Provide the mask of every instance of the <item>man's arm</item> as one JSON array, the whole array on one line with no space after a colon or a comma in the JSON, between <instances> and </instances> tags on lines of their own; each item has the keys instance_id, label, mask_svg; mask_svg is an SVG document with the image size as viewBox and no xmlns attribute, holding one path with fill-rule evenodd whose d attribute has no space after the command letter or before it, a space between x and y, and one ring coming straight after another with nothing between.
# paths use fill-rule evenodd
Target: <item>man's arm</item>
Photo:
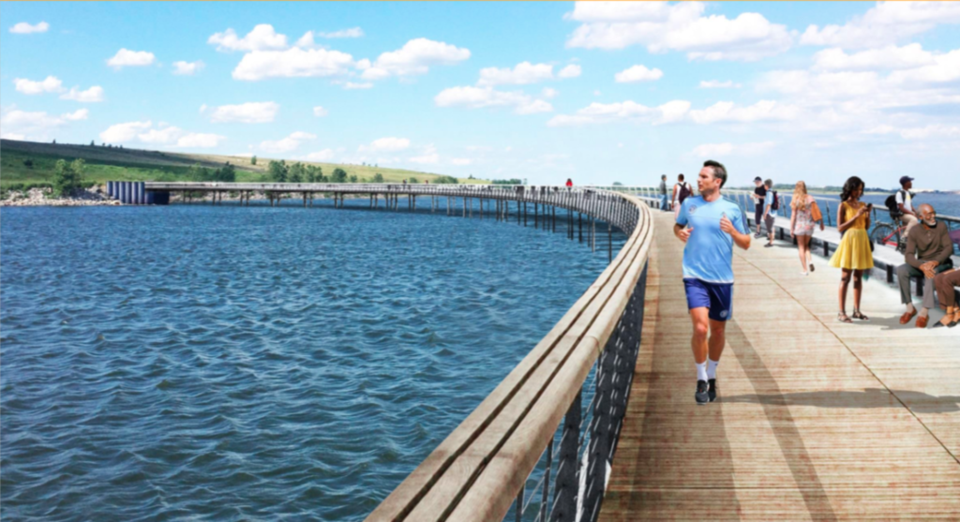
<instances>
[{"instance_id":1,"label":"man's arm","mask_svg":"<svg viewBox=\"0 0 960 522\"><path fill-rule=\"evenodd\" d=\"M721 230L731 235L736 245L745 250L749 249L751 242L751 236L738 230L728 218L725 216L721 218L720 224Z\"/></svg>"},{"instance_id":2,"label":"man's arm","mask_svg":"<svg viewBox=\"0 0 960 522\"><path fill-rule=\"evenodd\" d=\"M916 245L915 234L907 234L907 243L905 255L905 262L914 268L921 269L922 263L916 258ZM910 232L921 230L921 227L916 227Z\"/></svg>"},{"instance_id":3,"label":"man's arm","mask_svg":"<svg viewBox=\"0 0 960 522\"><path fill-rule=\"evenodd\" d=\"M687 242L692 232L693 228L685 228L685 226L678 223L674 225L674 235L684 243Z\"/></svg>"},{"instance_id":4,"label":"man's arm","mask_svg":"<svg viewBox=\"0 0 960 522\"><path fill-rule=\"evenodd\" d=\"M946 226L941 227L938 223L937 231L938 229L940 232L940 246L938 254L934 258L938 265L943 263L950 258L953 252L953 245L951 239L950 239L948 230Z\"/></svg>"}]
</instances>

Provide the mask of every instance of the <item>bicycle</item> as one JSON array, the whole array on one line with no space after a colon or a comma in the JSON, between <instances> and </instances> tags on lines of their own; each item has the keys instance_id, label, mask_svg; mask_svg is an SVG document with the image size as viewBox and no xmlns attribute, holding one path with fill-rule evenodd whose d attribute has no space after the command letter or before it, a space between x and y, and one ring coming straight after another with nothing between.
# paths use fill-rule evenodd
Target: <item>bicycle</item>
<instances>
[{"instance_id":1,"label":"bicycle","mask_svg":"<svg viewBox=\"0 0 960 522\"><path fill-rule=\"evenodd\" d=\"M900 216L891 216L893 223L878 222L870 236L871 242L881 245L893 246L898 252L903 253L906 251L906 236L904 232L906 227Z\"/></svg>"}]
</instances>

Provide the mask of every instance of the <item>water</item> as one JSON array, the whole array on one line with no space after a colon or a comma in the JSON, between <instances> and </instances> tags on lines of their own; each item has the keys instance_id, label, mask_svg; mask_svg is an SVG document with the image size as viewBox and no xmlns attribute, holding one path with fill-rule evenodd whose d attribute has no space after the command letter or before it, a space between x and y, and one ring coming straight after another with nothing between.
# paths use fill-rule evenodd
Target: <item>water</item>
<instances>
[{"instance_id":1,"label":"water","mask_svg":"<svg viewBox=\"0 0 960 522\"><path fill-rule=\"evenodd\" d=\"M557 234L494 221L357 209L175 206L168 207L6 208L1 211L0 338L0 485L3 520L361 520L475 407L554 324L607 264L606 245L595 254Z\"/></svg>"}]
</instances>

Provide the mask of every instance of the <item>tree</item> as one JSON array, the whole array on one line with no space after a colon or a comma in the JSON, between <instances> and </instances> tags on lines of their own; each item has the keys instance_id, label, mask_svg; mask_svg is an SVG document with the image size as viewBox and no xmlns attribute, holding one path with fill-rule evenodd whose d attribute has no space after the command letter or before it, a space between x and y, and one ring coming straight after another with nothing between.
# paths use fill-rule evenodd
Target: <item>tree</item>
<instances>
[{"instance_id":1,"label":"tree","mask_svg":"<svg viewBox=\"0 0 960 522\"><path fill-rule=\"evenodd\" d=\"M340 168L336 168L331 175L330 182L335 183L342 183L346 182L347 178L347 172Z\"/></svg>"},{"instance_id":2,"label":"tree","mask_svg":"<svg viewBox=\"0 0 960 522\"><path fill-rule=\"evenodd\" d=\"M612 186L622 186L624 185L620 182L614 182L613 181Z\"/></svg>"},{"instance_id":3,"label":"tree","mask_svg":"<svg viewBox=\"0 0 960 522\"><path fill-rule=\"evenodd\" d=\"M410 177L408 181L409 181L410 184L415 184L419 183L419 180L415 177Z\"/></svg>"},{"instance_id":4,"label":"tree","mask_svg":"<svg viewBox=\"0 0 960 522\"><path fill-rule=\"evenodd\" d=\"M279 162L271 160L268 165L268 168L270 179L276 182L286 182L288 172L288 168L283 159Z\"/></svg>"},{"instance_id":5,"label":"tree","mask_svg":"<svg viewBox=\"0 0 960 522\"><path fill-rule=\"evenodd\" d=\"M82 186L83 178L83 172L85 167L83 159L77 159L68 165L65 160L61 159L56 162L53 186L53 192L55 196L60 197L71 194L75 190Z\"/></svg>"},{"instance_id":6,"label":"tree","mask_svg":"<svg viewBox=\"0 0 960 522\"><path fill-rule=\"evenodd\" d=\"M373 183L383 183L384 179L381 173L376 173L373 177Z\"/></svg>"},{"instance_id":7,"label":"tree","mask_svg":"<svg viewBox=\"0 0 960 522\"><path fill-rule=\"evenodd\" d=\"M458 179L451 176L445 175L441 175L434 179L432 183L439 184L458 184Z\"/></svg>"},{"instance_id":8,"label":"tree","mask_svg":"<svg viewBox=\"0 0 960 522\"><path fill-rule=\"evenodd\" d=\"M95 146L95 144L94 140L91 140L90 146L93 147Z\"/></svg>"},{"instance_id":9,"label":"tree","mask_svg":"<svg viewBox=\"0 0 960 522\"><path fill-rule=\"evenodd\" d=\"M52 144L56 144L56 139L53 139L52 142Z\"/></svg>"},{"instance_id":10,"label":"tree","mask_svg":"<svg viewBox=\"0 0 960 522\"><path fill-rule=\"evenodd\" d=\"M356 183L358 182L358 178L355 174L349 176L349 182L352 183Z\"/></svg>"},{"instance_id":11,"label":"tree","mask_svg":"<svg viewBox=\"0 0 960 522\"><path fill-rule=\"evenodd\" d=\"M215 178L215 181L224 182L235 182L236 178L235 167L228 162L224 166L216 170L214 178Z\"/></svg>"},{"instance_id":12,"label":"tree","mask_svg":"<svg viewBox=\"0 0 960 522\"><path fill-rule=\"evenodd\" d=\"M188 170L188 176L191 180L196 181L208 181L211 179L211 175L209 169L204 167L199 163L194 163Z\"/></svg>"},{"instance_id":13,"label":"tree","mask_svg":"<svg viewBox=\"0 0 960 522\"><path fill-rule=\"evenodd\" d=\"M288 181L292 183L302 183L306 175L306 171L303 164L301 162L297 162L290 166L289 170Z\"/></svg>"},{"instance_id":14,"label":"tree","mask_svg":"<svg viewBox=\"0 0 960 522\"><path fill-rule=\"evenodd\" d=\"M252 165L256 165L257 163L257 159L256 155L253 155L251 158L251 163Z\"/></svg>"}]
</instances>

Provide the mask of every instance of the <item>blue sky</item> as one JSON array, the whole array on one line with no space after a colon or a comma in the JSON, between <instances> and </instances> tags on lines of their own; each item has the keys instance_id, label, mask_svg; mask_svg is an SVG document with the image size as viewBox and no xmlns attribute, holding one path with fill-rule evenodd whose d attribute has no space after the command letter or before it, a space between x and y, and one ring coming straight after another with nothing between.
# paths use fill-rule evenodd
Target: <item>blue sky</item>
<instances>
[{"instance_id":1,"label":"blue sky","mask_svg":"<svg viewBox=\"0 0 960 522\"><path fill-rule=\"evenodd\" d=\"M724 161L738 186L758 175L783 183L803 179L814 185L839 184L849 175L860 175L871 186L893 186L903 173L918 177L917 188L960 189L954 165L960 142L960 3L785 3L491 3L18 3L2 2L4 30L0 36L0 125L4 138L76 143L109 142L127 147L352 163L365 162L463 176L528 179L532 183L560 183L570 176L579 184L650 184L662 174L695 173L706 158Z\"/></svg>"}]
</instances>

